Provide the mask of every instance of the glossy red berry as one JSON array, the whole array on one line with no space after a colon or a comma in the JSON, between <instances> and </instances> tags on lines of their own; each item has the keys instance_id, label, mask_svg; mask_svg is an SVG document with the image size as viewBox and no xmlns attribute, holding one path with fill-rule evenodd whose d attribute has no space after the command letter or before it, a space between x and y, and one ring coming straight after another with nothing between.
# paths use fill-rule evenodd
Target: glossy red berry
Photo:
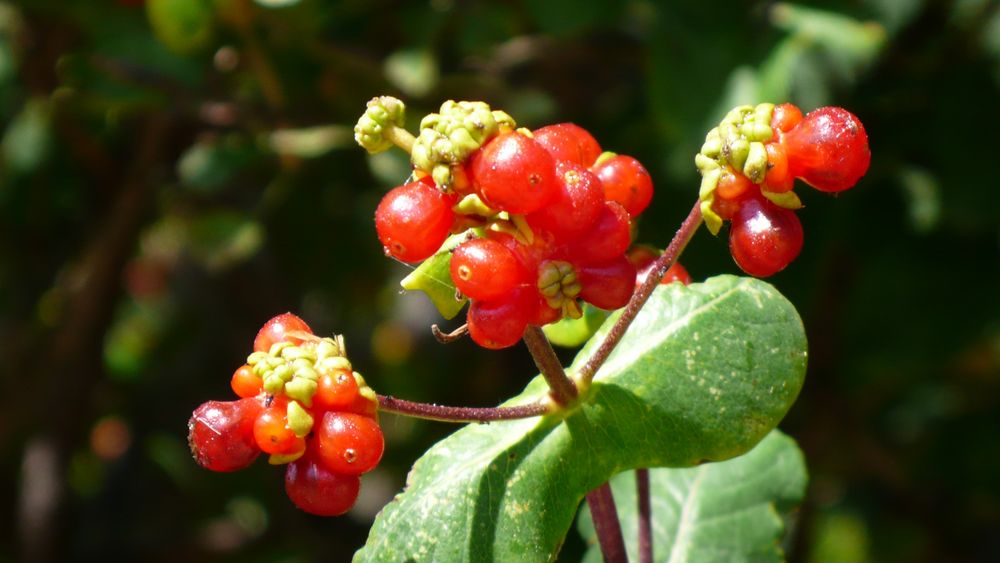
<instances>
[{"instance_id":1,"label":"glossy red berry","mask_svg":"<svg viewBox=\"0 0 1000 563\"><path fill-rule=\"evenodd\" d=\"M549 125L533 131L533 138L542 146L558 161L569 161L586 168L591 166L602 152L601 147L591 134L581 127L571 123L563 123L559 124Z\"/></svg>"},{"instance_id":2,"label":"glossy red berry","mask_svg":"<svg viewBox=\"0 0 1000 563\"><path fill-rule=\"evenodd\" d=\"M380 428L374 419L357 414L331 411L324 414L315 431L316 454L325 467L335 472L350 475L360 475L373 469L381 459L384 449L384 438Z\"/></svg>"},{"instance_id":3,"label":"glossy red berry","mask_svg":"<svg viewBox=\"0 0 1000 563\"><path fill-rule=\"evenodd\" d=\"M627 256L628 260L637 268L636 285L637 287L643 283L650 273L654 262L660 256L660 252L655 248L645 245L636 245L629 249ZM691 284L692 279L688 272L679 262L675 262L667 271L661 279L660 284L665 285L675 281L679 281L685 285Z\"/></svg>"},{"instance_id":4,"label":"glossy red berry","mask_svg":"<svg viewBox=\"0 0 1000 563\"><path fill-rule=\"evenodd\" d=\"M287 425L286 409L288 401L280 402L276 400L270 407L264 409L254 422L253 427L253 433L257 446L263 451L270 454L289 454L301 451L305 448L305 442L303 438L297 436Z\"/></svg>"},{"instance_id":5,"label":"glossy red berry","mask_svg":"<svg viewBox=\"0 0 1000 563\"><path fill-rule=\"evenodd\" d=\"M781 143L773 142L765 145L768 160L767 169L762 188L771 192L786 192L792 189L794 184L794 178L789 172L787 154L783 144Z\"/></svg>"},{"instance_id":6,"label":"glossy red berry","mask_svg":"<svg viewBox=\"0 0 1000 563\"><path fill-rule=\"evenodd\" d=\"M730 200L735 200L744 195L753 185L750 179L743 174L727 167L720 177L715 192L715 197Z\"/></svg>"},{"instance_id":7,"label":"glossy red berry","mask_svg":"<svg viewBox=\"0 0 1000 563\"><path fill-rule=\"evenodd\" d=\"M751 198L744 201L741 207L732 220L729 243L731 254L736 262L744 272L757 277L767 277L784 269L800 253L803 243L803 231L800 221L793 211L779 207L764 199Z\"/></svg>"},{"instance_id":8,"label":"glossy red berry","mask_svg":"<svg viewBox=\"0 0 1000 563\"><path fill-rule=\"evenodd\" d=\"M256 399L247 398L236 401L209 401L199 406L193 413L188 423L190 448L195 461L201 466L212 471L229 472L245 468L253 462L260 452L254 439L253 430L254 421L263 407Z\"/></svg>"},{"instance_id":9,"label":"glossy red berry","mask_svg":"<svg viewBox=\"0 0 1000 563\"><path fill-rule=\"evenodd\" d=\"M502 243L486 238L477 238L461 243L451 256L450 269L452 279L457 289L467 296L475 300L496 300L508 294L514 287L528 283L531 279L529 272L515 254Z\"/></svg>"},{"instance_id":10,"label":"glossy red berry","mask_svg":"<svg viewBox=\"0 0 1000 563\"><path fill-rule=\"evenodd\" d=\"M455 217L452 207L455 202L455 197L443 192L434 185L429 176L423 179L394 188L385 195L376 209L375 220L378 237L384 247L386 254L404 262L417 262L432 256L441 246L447 237Z\"/></svg>"},{"instance_id":11,"label":"glossy red berry","mask_svg":"<svg viewBox=\"0 0 1000 563\"><path fill-rule=\"evenodd\" d=\"M516 288L506 298L496 301L472 301L467 316L467 324L471 338L482 347L490 349L500 349L514 345L519 341L528 325L538 311L538 302L534 297L538 292L532 288Z\"/></svg>"},{"instance_id":12,"label":"glossy red berry","mask_svg":"<svg viewBox=\"0 0 1000 563\"><path fill-rule=\"evenodd\" d=\"M827 192L839 192L854 186L868 169L871 156L866 132L860 120L848 110L836 107L823 107L808 113L798 125L783 135L782 141L787 153L789 173L819 190Z\"/></svg>"},{"instance_id":13,"label":"glossy red berry","mask_svg":"<svg viewBox=\"0 0 1000 563\"><path fill-rule=\"evenodd\" d=\"M285 476L285 488L287 496L299 508L308 513L319 516L336 516L346 513L355 504L360 488L360 478L356 475L339 474L330 470L312 456L308 454L288 464Z\"/></svg>"},{"instance_id":14,"label":"glossy red berry","mask_svg":"<svg viewBox=\"0 0 1000 563\"><path fill-rule=\"evenodd\" d=\"M247 365L243 365L235 371L231 379L231 387L237 396L244 398L254 397L260 394L263 390L263 385L262 378L253 373L251 366Z\"/></svg>"},{"instance_id":15,"label":"glossy red berry","mask_svg":"<svg viewBox=\"0 0 1000 563\"><path fill-rule=\"evenodd\" d=\"M638 160L630 156L622 155L616 155L602 162L593 168L604 187L606 199L621 204L632 217L636 217L648 207L653 195L653 182L648 172Z\"/></svg>"},{"instance_id":16,"label":"glossy red berry","mask_svg":"<svg viewBox=\"0 0 1000 563\"><path fill-rule=\"evenodd\" d=\"M329 410L342 410L347 409L356 401L359 391L357 381L350 370L342 369L321 371L317 383L317 389L312 399L312 409L316 412L321 412Z\"/></svg>"},{"instance_id":17,"label":"glossy red berry","mask_svg":"<svg viewBox=\"0 0 1000 563\"><path fill-rule=\"evenodd\" d=\"M274 343L288 341L297 344L301 343L303 339L297 338L290 334L298 332L312 334L311 328L299 317L291 313L285 313L274 317L265 323L258 333L254 341L254 351L261 352L268 352Z\"/></svg>"},{"instance_id":18,"label":"glossy red berry","mask_svg":"<svg viewBox=\"0 0 1000 563\"><path fill-rule=\"evenodd\" d=\"M612 259L625 253L631 243L630 217L627 211L617 202L606 201L600 214L587 232L578 237L569 244L566 251L566 259L575 264L598 264L607 262Z\"/></svg>"},{"instance_id":19,"label":"glossy red berry","mask_svg":"<svg viewBox=\"0 0 1000 563\"><path fill-rule=\"evenodd\" d=\"M616 258L603 264L581 267L577 270L578 279L582 288L579 296L584 300L601 309L612 310L620 308L627 304L634 291L636 283L636 268L624 255L620 255Z\"/></svg>"},{"instance_id":20,"label":"glossy red berry","mask_svg":"<svg viewBox=\"0 0 1000 563\"><path fill-rule=\"evenodd\" d=\"M771 127L781 133L789 131L802 121L803 115L800 109L796 106L790 103L784 103L775 106L772 114Z\"/></svg>"},{"instance_id":21,"label":"glossy red berry","mask_svg":"<svg viewBox=\"0 0 1000 563\"><path fill-rule=\"evenodd\" d=\"M527 216L527 220L533 229L541 228L553 234L557 240L564 241L589 229L602 210L605 197L604 189L600 180L589 170L574 162L560 160L556 165L557 193L552 203Z\"/></svg>"},{"instance_id":22,"label":"glossy red berry","mask_svg":"<svg viewBox=\"0 0 1000 563\"><path fill-rule=\"evenodd\" d=\"M484 202L492 208L518 214L525 214L539 210L556 196L555 161L548 151L530 137L514 132L499 134L473 153L467 168L470 180Z\"/></svg>"}]
</instances>

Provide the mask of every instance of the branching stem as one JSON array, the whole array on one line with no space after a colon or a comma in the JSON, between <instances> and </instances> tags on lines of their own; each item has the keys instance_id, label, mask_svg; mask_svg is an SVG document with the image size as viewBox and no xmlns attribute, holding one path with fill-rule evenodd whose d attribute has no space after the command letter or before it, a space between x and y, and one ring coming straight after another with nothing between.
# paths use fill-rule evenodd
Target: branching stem
<instances>
[{"instance_id":1,"label":"branching stem","mask_svg":"<svg viewBox=\"0 0 1000 563\"><path fill-rule=\"evenodd\" d=\"M564 370L549 341L540 328L536 326L529 326L522 337L538 368L550 387L550 396L555 403L561 406L566 406L576 398L578 393L575 384L566 375Z\"/></svg>"},{"instance_id":2,"label":"branching stem","mask_svg":"<svg viewBox=\"0 0 1000 563\"><path fill-rule=\"evenodd\" d=\"M534 403L523 405L507 407L487 407L483 408L447 406L409 401L385 395L378 395L379 409L383 411L412 417L445 422L462 423L477 422L481 423L495 421L527 418L544 415L550 411L550 406L543 403Z\"/></svg>"}]
</instances>

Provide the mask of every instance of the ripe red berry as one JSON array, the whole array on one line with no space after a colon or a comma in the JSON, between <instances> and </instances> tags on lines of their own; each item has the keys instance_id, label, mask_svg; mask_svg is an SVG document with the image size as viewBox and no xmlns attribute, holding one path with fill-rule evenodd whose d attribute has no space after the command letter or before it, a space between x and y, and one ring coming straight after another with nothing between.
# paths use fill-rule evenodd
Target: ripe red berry
<instances>
[{"instance_id":1,"label":"ripe red berry","mask_svg":"<svg viewBox=\"0 0 1000 563\"><path fill-rule=\"evenodd\" d=\"M343 410L348 408L355 402L359 391L356 379L350 370L342 369L320 370L317 389L312 399L312 407L315 412L322 412L330 410Z\"/></svg>"},{"instance_id":2,"label":"ripe red berry","mask_svg":"<svg viewBox=\"0 0 1000 563\"><path fill-rule=\"evenodd\" d=\"M190 448L195 461L201 466L212 471L227 472L235 471L249 466L260 453L253 436L254 421L263 407L257 399L246 398L236 401L209 401L199 406L193 413L188 423Z\"/></svg>"},{"instance_id":3,"label":"ripe red berry","mask_svg":"<svg viewBox=\"0 0 1000 563\"><path fill-rule=\"evenodd\" d=\"M489 349L500 349L515 345L522 336L529 322L538 311L538 303L534 296L538 294L536 289L524 287L514 289L506 298L496 301L472 301L467 316L467 323L470 335L477 344Z\"/></svg>"},{"instance_id":4,"label":"ripe red berry","mask_svg":"<svg viewBox=\"0 0 1000 563\"><path fill-rule=\"evenodd\" d=\"M601 309L612 310L622 307L630 300L636 284L636 268L624 255L620 255L614 259L603 264L582 267L578 269L578 279L582 288L579 296L584 300Z\"/></svg>"},{"instance_id":5,"label":"ripe red berry","mask_svg":"<svg viewBox=\"0 0 1000 563\"><path fill-rule=\"evenodd\" d=\"M736 262L744 272L757 277L767 277L784 269L800 253L803 243L803 231L800 221L793 211L779 207L764 199L748 198L743 204L732 220L729 243L731 254Z\"/></svg>"},{"instance_id":6,"label":"ripe red berry","mask_svg":"<svg viewBox=\"0 0 1000 563\"><path fill-rule=\"evenodd\" d=\"M598 264L607 262L612 259L623 254L628 248L631 242L630 217L627 211L619 204L613 201L606 201L601 213L592 225L590 229L572 242L566 249L566 259L575 264Z\"/></svg>"},{"instance_id":7,"label":"ripe red berry","mask_svg":"<svg viewBox=\"0 0 1000 563\"><path fill-rule=\"evenodd\" d=\"M794 178L789 172L787 154L783 144L777 142L773 142L765 145L768 160L767 169L763 184L763 188L771 192L786 192L792 189L794 184Z\"/></svg>"},{"instance_id":8,"label":"ripe red berry","mask_svg":"<svg viewBox=\"0 0 1000 563\"><path fill-rule=\"evenodd\" d=\"M524 135L514 132L499 134L473 153L467 168L470 180L486 204L495 209L518 214L527 214L542 208L554 198L557 188L555 178L555 162L552 156L536 141Z\"/></svg>"},{"instance_id":9,"label":"ripe red berry","mask_svg":"<svg viewBox=\"0 0 1000 563\"><path fill-rule=\"evenodd\" d=\"M238 397L246 398L255 397L261 393L263 389L263 385L262 378L253 373L251 366L247 365L243 365L235 371L231 379L231 387Z\"/></svg>"},{"instance_id":10,"label":"ripe red berry","mask_svg":"<svg viewBox=\"0 0 1000 563\"><path fill-rule=\"evenodd\" d=\"M297 436L287 425L287 418L286 413L287 401L280 401L276 398L271 406L263 410L254 422L253 427L253 433L257 446L263 451L270 454L289 454L301 451L305 448L305 443L303 438Z\"/></svg>"},{"instance_id":11,"label":"ripe red berry","mask_svg":"<svg viewBox=\"0 0 1000 563\"><path fill-rule=\"evenodd\" d=\"M287 496L299 508L308 513L319 516L337 516L345 513L355 504L360 488L360 478L356 475L348 475L336 473L326 468L311 455L308 454L288 464L285 477L285 488Z\"/></svg>"},{"instance_id":12,"label":"ripe red berry","mask_svg":"<svg viewBox=\"0 0 1000 563\"><path fill-rule=\"evenodd\" d=\"M563 123L559 124L549 125L533 131L533 138L550 153L556 161L570 161L586 168L591 166L602 152L600 146L591 134L581 127L571 123Z\"/></svg>"},{"instance_id":13,"label":"ripe red berry","mask_svg":"<svg viewBox=\"0 0 1000 563\"><path fill-rule=\"evenodd\" d=\"M529 272L514 253L501 243L488 238L476 238L463 243L456 248L451 258L450 269L452 279L459 291L475 300L496 300L508 294L514 287L531 282Z\"/></svg>"},{"instance_id":14,"label":"ripe red berry","mask_svg":"<svg viewBox=\"0 0 1000 563\"><path fill-rule=\"evenodd\" d=\"M325 467L335 472L350 475L360 475L373 469L381 459L384 449L384 440L382 432L375 419L357 414L331 411L324 414L320 423L315 430L316 454Z\"/></svg>"},{"instance_id":15,"label":"ripe red berry","mask_svg":"<svg viewBox=\"0 0 1000 563\"><path fill-rule=\"evenodd\" d=\"M288 334L295 332L301 332L312 334L312 330L302 319L291 313L285 313L272 318L266 322L258 333L254 341L254 351L261 352L268 352L274 343L286 341L298 344L303 341Z\"/></svg>"},{"instance_id":16,"label":"ripe red berry","mask_svg":"<svg viewBox=\"0 0 1000 563\"><path fill-rule=\"evenodd\" d=\"M605 198L604 189L601 182L593 172L574 162L560 160L556 165L557 193L552 203L526 217L533 230L539 228L551 232L558 241L564 241L589 229L601 212Z\"/></svg>"},{"instance_id":17,"label":"ripe red berry","mask_svg":"<svg viewBox=\"0 0 1000 563\"><path fill-rule=\"evenodd\" d=\"M629 249L627 256L628 260L637 268L636 285L637 287L643 283L650 273L654 261L660 256L660 252L654 248L646 245L636 245ZM661 279L660 284L665 285L675 281L679 281L685 285L691 284L692 279L688 272L679 262L675 262L667 271Z\"/></svg>"},{"instance_id":18,"label":"ripe red berry","mask_svg":"<svg viewBox=\"0 0 1000 563\"><path fill-rule=\"evenodd\" d=\"M786 133L782 140L787 153L789 173L821 191L838 192L853 187L868 169L871 156L866 132L859 119L849 111L836 107L823 107L811 112L794 128Z\"/></svg>"},{"instance_id":19,"label":"ripe red berry","mask_svg":"<svg viewBox=\"0 0 1000 563\"><path fill-rule=\"evenodd\" d=\"M788 132L802 121L803 115L800 109L796 106L790 103L784 103L775 106L773 111L770 125L776 132Z\"/></svg>"},{"instance_id":20,"label":"ripe red berry","mask_svg":"<svg viewBox=\"0 0 1000 563\"><path fill-rule=\"evenodd\" d=\"M642 213L648 206L653 196L653 182L648 172L639 161L630 156L622 155L616 155L594 167L594 171L603 184L607 200L617 202L623 206L632 218Z\"/></svg>"},{"instance_id":21,"label":"ripe red berry","mask_svg":"<svg viewBox=\"0 0 1000 563\"><path fill-rule=\"evenodd\" d=\"M721 175L716 188L715 195L718 198L730 200L734 200L744 195L753 185L750 179L740 172L735 171L727 166L725 170Z\"/></svg>"},{"instance_id":22,"label":"ripe red berry","mask_svg":"<svg viewBox=\"0 0 1000 563\"><path fill-rule=\"evenodd\" d=\"M441 246L449 234L455 215L452 209L456 198L452 195L446 194L436 187L430 177L425 178L395 188L387 193L378 205L375 215L375 220L378 237L384 247L386 254L404 262L417 262L432 256Z\"/></svg>"}]
</instances>

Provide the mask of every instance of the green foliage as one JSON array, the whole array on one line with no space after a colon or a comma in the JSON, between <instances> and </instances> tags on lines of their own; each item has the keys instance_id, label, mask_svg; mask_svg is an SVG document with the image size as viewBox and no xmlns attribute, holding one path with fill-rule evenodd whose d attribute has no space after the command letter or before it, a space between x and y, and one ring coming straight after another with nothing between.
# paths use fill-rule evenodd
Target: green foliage
<instances>
[{"instance_id":1,"label":"green foliage","mask_svg":"<svg viewBox=\"0 0 1000 563\"><path fill-rule=\"evenodd\" d=\"M778 424L797 396L803 380L806 356L804 333L794 307L768 284L751 279L722 276L688 287L673 283L658 289L576 407L566 413L539 418L466 427L433 447L413 466L406 491L382 511L357 561L435 560L520 561L548 560L556 555L582 497L616 473L636 467L687 467L709 460L726 460L748 451ZM540 377L507 404L524 404L544 399L548 388ZM592 340L598 343L617 316L613 315ZM590 344L579 354L575 367L590 355Z\"/></svg>"},{"instance_id":2,"label":"green foliage","mask_svg":"<svg viewBox=\"0 0 1000 563\"><path fill-rule=\"evenodd\" d=\"M784 561L784 554L780 543L785 532L785 521L804 496L807 478L805 463L801 452L791 438L775 429L749 453L727 461L705 464L691 468L659 468L649 470L654 560L686 562ZM639 518L635 471L615 475L610 481L630 561L638 560L638 540ZM579 516L578 525L581 534L591 546L583 561L597 563L601 558L589 509L585 507Z\"/></svg>"}]
</instances>

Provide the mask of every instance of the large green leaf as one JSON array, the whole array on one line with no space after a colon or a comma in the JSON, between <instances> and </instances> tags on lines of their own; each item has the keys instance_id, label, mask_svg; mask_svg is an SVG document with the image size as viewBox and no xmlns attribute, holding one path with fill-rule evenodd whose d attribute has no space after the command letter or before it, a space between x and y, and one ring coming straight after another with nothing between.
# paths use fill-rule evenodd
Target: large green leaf
<instances>
[{"instance_id":1,"label":"large green leaf","mask_svg":"<svg viewBox=\"0 0 1000 563\"><path fill-rule=\"evenodd\" d=\"M575 408L551 416L465 427L433 447L413 466L405 491L379 513L365 547L354 556L359 561L542 561L555 557L584 494L619 472L638 467L686 467L710 460L726 460L748 451L778 424L797 396L803 380L806 361L806 342L801 322L793 306L770 285L755 279L720 276L701 284L660 286ZM543 379L537 378L509 405L539 401L547 392ZM618 316L614 314L573 363L580 366Z\"/></svg>"},{"instance_id":2,"label":"large green leaf","mask_svg":"<svg viewBox=\"0 0 1000 563\"><path fill-rule=\"evenodd\" d=\"M749 453L727 461L706 464L692 468L661 468L649 470L654 560L674 563L699 562L781 561L784 557L780 544L784 530L783 516L800 502L805 492L807 474L803 456L793 440L775 429ZM629 559L637 562L638 514L635 472L631 471L614 476L611 483ZM578 524L582 536L593 545L583 560L587 563L598 563L602 560L589 511L583 509Z\"/></svg>"}]
</instances>

